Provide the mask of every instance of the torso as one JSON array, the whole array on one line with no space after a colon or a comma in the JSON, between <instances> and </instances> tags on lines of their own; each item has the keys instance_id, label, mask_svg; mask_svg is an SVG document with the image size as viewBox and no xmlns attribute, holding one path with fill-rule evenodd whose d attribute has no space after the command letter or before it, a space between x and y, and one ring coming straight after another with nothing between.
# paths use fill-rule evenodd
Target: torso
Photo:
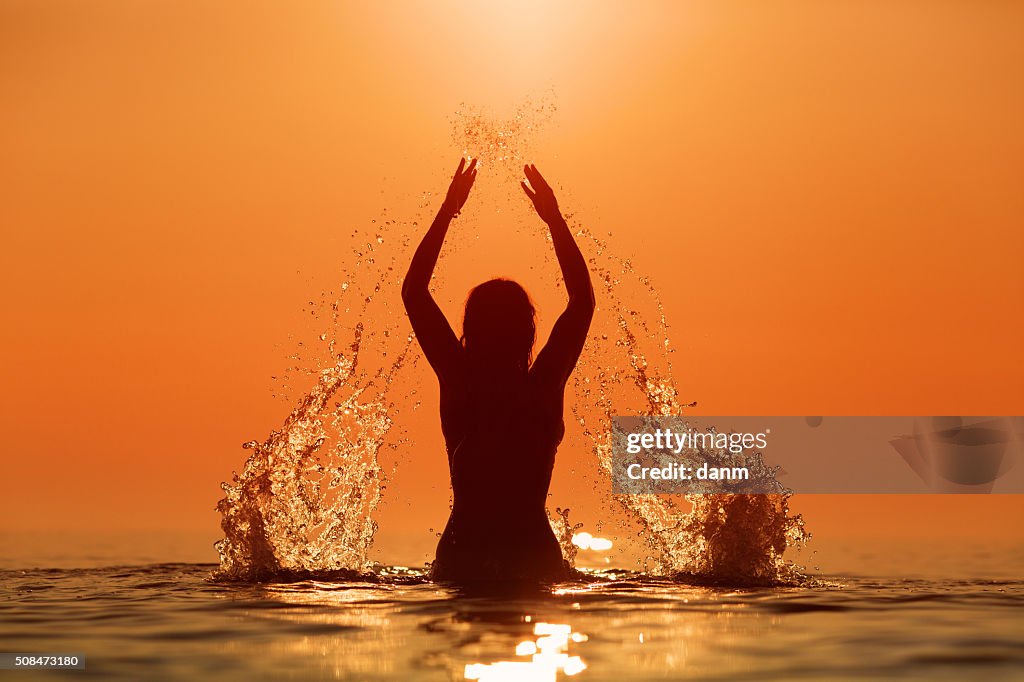
<instances>
[{"instance_id":1,"label":"torso","mask_svg":"<svg viewBox=\"0 0 1024 682\"><path fill-rule=\"evenodd\" d=\"M516 574L541 572L546 574L562 570L561 552L548 521L545 506L557 448L564 434L562 386L553 387L531 374L520 375L504 381L484 381L468 373L441 390L441 420L447 448L454 500L452 513L438 549L434 572L440 576L496 570Z\"/></svg>"}]
</instances>

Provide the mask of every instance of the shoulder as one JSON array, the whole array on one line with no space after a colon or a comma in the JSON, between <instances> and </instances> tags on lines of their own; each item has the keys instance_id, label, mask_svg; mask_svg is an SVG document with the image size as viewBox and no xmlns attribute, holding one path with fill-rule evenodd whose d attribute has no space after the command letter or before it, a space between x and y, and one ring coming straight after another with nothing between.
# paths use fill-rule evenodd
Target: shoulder
<instances>
[{"instance_id":1,"label":"shoulder","mask_svg":"<svg viewBox=\"0 0 1024 682\"><path fill-rule=\"evenodd\" d=\"M532 367L528 379L528 392L531 403L546 412L550 411L560 419L563 407L566 382L549 372L536 371Z\"/></svg>"},{"instance_id":2,"label":"shoulder","mask_svg":"<svg viewBox=\"0 0 1024 682\"><path fill-rule=\"evenodd\" d=\"M528 375L528 382L532 392L547 397L561 397L564 393L567 384L568 376L551 363L545 362L545 358L540 358L531 365Z\"/></svg>"},{"instance_id":3,"label":"shoulder","mask_svg":"<svg viewBox=\"0 0 1024 682\"><path fill-rule=\"evenodd\" d=\"M449 393L457 393L464 390L467 383L467 370L464 350L460 343L453 351L448 362L443 371L439 371L435 372L442 395Z\"/></svg>"}]
</instances>

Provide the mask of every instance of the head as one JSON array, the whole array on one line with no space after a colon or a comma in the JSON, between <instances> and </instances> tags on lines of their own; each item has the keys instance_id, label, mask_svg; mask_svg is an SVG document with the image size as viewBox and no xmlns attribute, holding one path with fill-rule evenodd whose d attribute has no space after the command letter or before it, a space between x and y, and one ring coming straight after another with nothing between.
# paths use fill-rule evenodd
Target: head
<instances>
[{"instance_id":1,"label":"head","mask_svg":"<svg viewBox=\"0 0 1024 682\"><path fill-rule=\"evenodd\" d=\"M477 286L471 291L466 301L463 325L462 344L472 360L488 366L513 369L525 372L530 366L536 333L534 306L527 293L519 283L505 279L493 279Z\"/></svg>"}]
</instances>

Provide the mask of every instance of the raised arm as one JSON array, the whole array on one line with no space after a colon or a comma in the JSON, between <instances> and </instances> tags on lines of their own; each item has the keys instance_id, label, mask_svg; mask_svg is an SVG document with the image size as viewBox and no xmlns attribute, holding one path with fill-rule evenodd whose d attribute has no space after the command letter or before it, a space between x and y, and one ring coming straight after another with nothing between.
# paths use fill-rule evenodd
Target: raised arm
<instances>
[{"instance_id":1,"label":"raised arm","mask_svg":"<svg viewBox=\"0 0 1024 682\"><path fill-rule=\"evenodd\" d=\"M457 366L461 352L461 345L447 320L429 291L429 284L451 220L457 215L466 201L476 175L476 159L472 160L467 167L466 160L462 159L450 185L446 198L432 224L416 250L402 286L402 299L414 331L426 357L442 384L446 382Z\"/></svg>"},{"instance_id":2,"label":"raised arm","mask_svg":"<svg viewBox=\"0 0 1024 682\"><path fill-rule=\"evenodd\" d=\"M528 165L524 169L528 183L521 183L524 190L532 202L538 214L549 227L556 255L565 283L569 299L567 306L556 322L547 343L537 356L533 370L536 374L549 378L560 385L564 385L576 364L585 342L595 307L594 293L586 261L579 249L560 211L552 189L533 165Z\"/></svg>"}]
</instances>

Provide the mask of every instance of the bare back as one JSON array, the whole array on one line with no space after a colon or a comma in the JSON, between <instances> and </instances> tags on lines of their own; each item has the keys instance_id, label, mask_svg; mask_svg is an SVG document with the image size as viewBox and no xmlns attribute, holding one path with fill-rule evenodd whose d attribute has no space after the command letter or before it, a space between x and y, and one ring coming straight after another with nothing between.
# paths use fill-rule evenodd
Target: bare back
<instances>
[{"instance_id":1,"label":"bare back","mask_svg":"<svg viewBox=\"0 0 1024 682\"><path fill-rule=\"evenodd\" d=\"M460 581L526 579L556 579L566 572L560 549L547 518L545 506L557 449L564 435L563 411L565 386L583 348L594 311L594 298L586 263L558 209L552 190L532 165L524 169L533 189L523 183L523 189L549 227L570 300L552 329L550 337L532 365L508 362L502 355L501 334L490 328L492 344L472 355L457 337L429 291L429 283L449 224L464 203L475 176L475 161L466 168L464 160L457 171L444 204L417 250L403 285L403 300L420 345L439 381L441 425L445 440L453 492L452 513L438 546L432 574L438 579ZM499 304L489 310L503 331L515 332L520 328L510 307L506 318ZM527 350L532 343L532 304L529 306Z\"/></svg>"}]
</instances>

